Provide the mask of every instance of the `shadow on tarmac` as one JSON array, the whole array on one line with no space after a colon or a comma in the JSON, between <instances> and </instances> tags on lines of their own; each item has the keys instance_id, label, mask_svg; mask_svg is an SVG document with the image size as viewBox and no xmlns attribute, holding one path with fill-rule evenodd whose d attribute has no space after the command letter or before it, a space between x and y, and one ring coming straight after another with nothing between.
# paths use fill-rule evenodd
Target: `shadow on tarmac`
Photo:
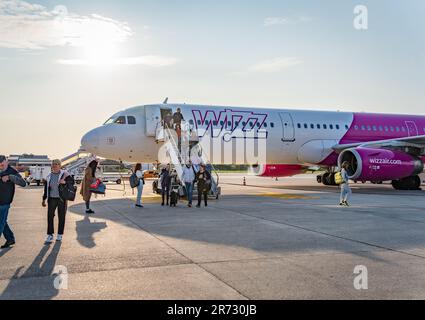
<instances>
[{"instance_id":1,"label":"shadow on tarmac","mask_svg":"<svg viewBox=\"0 0 425 320\"><path fill-rule=\"evenodd\" d=\"M53 298L58 295L59 290L55 288L54 281L58 274L54 274L57 259L61 246L61 242L56 242L52 247L48 245L44 245L31 264L22 275L19 275L24 267L22 266L18 268L8 285L0 296L0 300L22 299L19 294L23 294L27 297L28 293L31 292L31 297L28 299L39 299L48 300ZM34 282L31 278L37 277L41 280Z\"/></svg>"},{"instance_id":2,"label":"shadow on tarmac","mask_svg":"<svg viewBox=\"0 0 425 320\"><path fill-rule=\"evenodd\" d=\"M86 215L83 219L76 222L77 241L83 246L90 249L95 247L96 245L94 238L94 234L102 230L107 228L106 222L95 222L91 220L89 216Z\"/></svg>"}]
</instances>

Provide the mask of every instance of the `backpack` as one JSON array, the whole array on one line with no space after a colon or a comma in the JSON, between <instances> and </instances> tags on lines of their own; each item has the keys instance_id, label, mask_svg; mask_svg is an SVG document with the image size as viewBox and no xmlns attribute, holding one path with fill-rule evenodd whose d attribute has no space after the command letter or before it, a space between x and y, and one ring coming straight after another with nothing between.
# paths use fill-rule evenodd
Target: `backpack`
<instances>
[{"instance_id":1,"label":"backpack","mask_svg":"<svg viewBox=\"0 0 425 320\"><path fill-rule=\"evenodd\" d=\"M77 191L77 187L75 186L75 182L74 178L71 176L67 178L66 179L66 184L62 185L60 183L59 188L59 192L60 198L64 201L75 201Z\"/></svg>"},{"instance_id":2,"label":"backpack","mask_svg":"<svg viewBox=\"0 0 425 320\"><path fill-rule=\"evenodd\" d=\"M339 185L344 184L345 182L344 178L343 177L341 172L339 171L335 174L334 179L336 184Z\"/></svg>"},{"instance_id":3,"label":"backpack","mask_svg":"<svg viewBox=\"0 0 425 320\"><path fill-rule=\"evenodd\" d=\"M136 173L133 173L130 177L129 179L131 188L135 188L139 186L140 182L140 179L137 177Z\"/></svg>"}]
</instances>

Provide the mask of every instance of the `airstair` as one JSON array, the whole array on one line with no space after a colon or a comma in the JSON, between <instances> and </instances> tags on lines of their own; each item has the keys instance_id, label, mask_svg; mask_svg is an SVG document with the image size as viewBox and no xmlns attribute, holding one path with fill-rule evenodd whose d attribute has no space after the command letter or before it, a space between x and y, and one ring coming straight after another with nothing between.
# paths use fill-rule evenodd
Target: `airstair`
<instances>
[{"instance_id":1,"label":"airstair","mask_svg":"<svg viewBox=\"0 0 425 320\"><path fill-rule=\"evenodd\" d=\"M196 133L191 130L189 124L182 120L181 128L180 139L175 129L165 127L160 123L158 124L156 132L156 142L165 144L164 145L169 162L176 173L180 182L182 182L183 168L186 164L191 159L191 155L197 155L201 162L207 166L207 170L211 173L211 188L209 196L218 199L221 193L221 187L219 187L219 176L213 165L209 164L209 160L203 150ZM194 191L195 196L197 193L197 189L195 184ZM197 169L197 164L193 165ZM194 144L192 148L189 147Z\"/></svg>"}]
</instances>

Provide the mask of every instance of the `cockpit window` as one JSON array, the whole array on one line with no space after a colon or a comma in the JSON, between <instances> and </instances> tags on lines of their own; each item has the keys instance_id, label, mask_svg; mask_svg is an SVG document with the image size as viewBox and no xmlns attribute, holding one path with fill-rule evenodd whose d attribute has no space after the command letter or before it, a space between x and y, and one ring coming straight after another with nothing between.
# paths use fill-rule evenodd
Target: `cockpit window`
<instances>
[{"instance_id":1,"label":"cockpit window","mask_svg":"<svg viewBox=\"0 0 425 320\"><path fill-rule=\"evenodd\" d=\"M135 125L136 123L136 118L133 116L128 116L127 118L129 126L130 125Z\"/></svg>"},{"instance_id":2,"label":"cockpit window","mask_svg":"<svg viewBox=\"0 0 425 320\"><path fill-rule=\"evenodd\" d=\"M103 124L106 125L114 123L115 118L113 117L110 118Z\"/></svg>"},{"instance_id":3,"label":"cockpit window","mask_svg":"<svg viewBox=\"0 0 425 320\"><path fill-rule=\"evenodd\" d=\"M119 124L126 124L126 117L124 116L119 116L114 122L114 123Z\"/></svg>"}]
</instances>

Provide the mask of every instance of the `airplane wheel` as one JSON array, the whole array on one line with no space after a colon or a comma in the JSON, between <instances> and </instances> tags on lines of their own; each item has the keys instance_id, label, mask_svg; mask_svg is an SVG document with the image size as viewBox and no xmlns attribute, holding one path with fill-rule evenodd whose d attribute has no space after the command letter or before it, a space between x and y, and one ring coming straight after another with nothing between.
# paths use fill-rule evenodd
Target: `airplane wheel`
<instances>
[{"instance_id":1,"label":"airplane wheel","mask_svg":"<svg viewBox=\"0 0 425 320\"><path fill-rule=\"evenodd\" d=\"M328 178L330 174L328 171L326 174L325 172L322 176L321 180L324 185L329 185L328 180Z\"/></svg>"},{"instance_id":2,"label":"airplane wheel","mask_svg":"<svg viewBox=\"0 0 425 320\"><path fill-rule=\"evenodd\" d=\"M122 182L121 178L120 180L119 178L116 182L116 184L120 185Z\"/></svg>"},{"instance_id":3,"label":"airplane wheel","mask_svg":"<svg viewBox=\"0 0 425 320\"><path fill-rule=\"evenodd\" d=\"M398 180L393 180L392 183L393 188L397 190L421 190L420 185L421 187L421 182L420 177L416 175Z\"/></svg>"}]
</instances>

